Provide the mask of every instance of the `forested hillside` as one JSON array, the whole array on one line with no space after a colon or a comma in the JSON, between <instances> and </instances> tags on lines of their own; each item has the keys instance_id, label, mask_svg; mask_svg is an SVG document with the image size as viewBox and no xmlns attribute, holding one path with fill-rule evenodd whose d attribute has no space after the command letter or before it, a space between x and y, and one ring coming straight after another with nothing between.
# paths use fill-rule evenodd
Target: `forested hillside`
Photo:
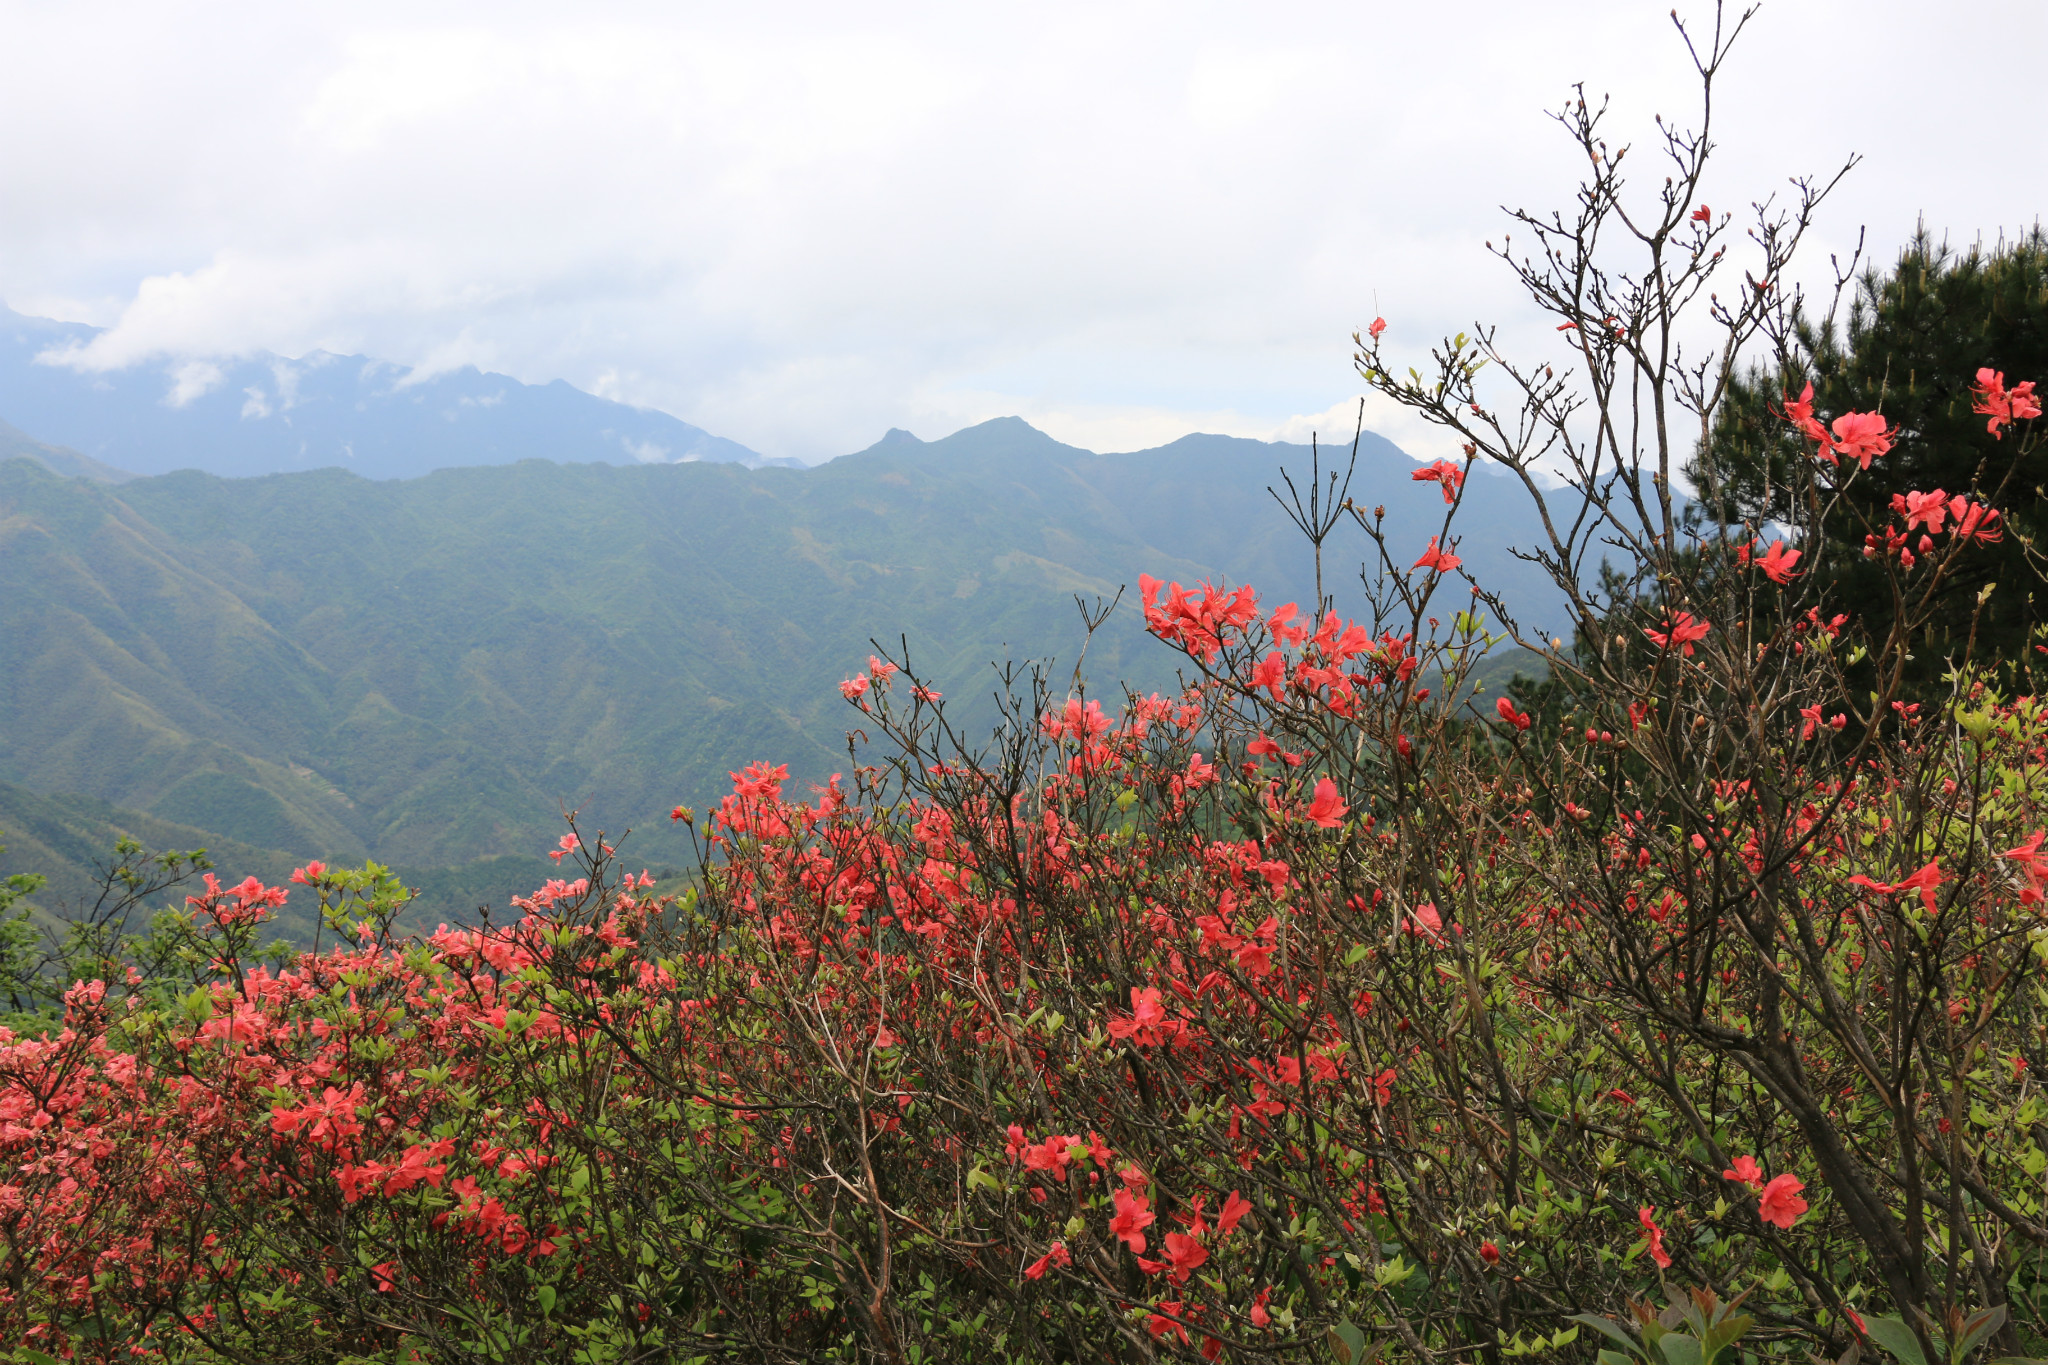
<instances>
[{"instance_id":1,"label":"forested hillside","mask_svg":"<svg viewBox=\"0 0 2048 1365\"><path fill-rule=\"evenodd\" d=\"M40 793L76 793L262 850L438 869L501 856L535 857L566 807L583 806L594 826L642 830L633 857L667 857L665 811L723 788L728 770L771 756L808 780L845 768L848 713L834 685L866 662L871 637L903 637L970 725L987 718L992 660L1074 656L1082 635L1071 593L1111 598L1140 574L1253 581L1281 597L1312 594L1311 561L1265 487L1308 466L1307 449L1201 435L1138 454L1094 456L1009 418L926 444L903 432L816 470L746 469L732 463L621 467L530 462L376 483L336 469L236 481L188 472L111 486L61 478L24 459L0 465L0 630L10 661L0 676L0 779ZM1413 483L1414 463L1385 441L1365 437L1354 497L1387 502L1404 556L1420 552L1444 509L1434 486ZM1140 633L1133 591L1089 653L1088 675L1158 688L1173 681L1173 657ZM1506 481L1476 476L1467 491L1465 558L1494 582L1514 580ZM1369 545L1355 530L1332 543L1332 584L1353 573Z\"/></svg>"}]
</instances>

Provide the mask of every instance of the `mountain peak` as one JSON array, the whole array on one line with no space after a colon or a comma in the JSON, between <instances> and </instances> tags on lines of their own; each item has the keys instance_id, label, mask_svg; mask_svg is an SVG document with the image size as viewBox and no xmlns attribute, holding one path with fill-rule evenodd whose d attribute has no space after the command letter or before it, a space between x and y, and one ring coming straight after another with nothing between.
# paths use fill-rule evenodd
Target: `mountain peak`
<instances>
[{"instance_id":1,"label":"mountain peak","mask_svg":"<svg viewBox=\"0 0 2048 1365\"><path fill-rule=\"evenodd\" d=\"M962 429L928 445L934 449L947 447L985 455L1045 454L1062 453L1085 455L1091 453L1060 441L1018 416L1013 415L990 419Z\"/></svg>"},{"instance_id":2,"label":"mountain peak","mask_svg":"<svg viewBox=\"0 0 2048 1365\"><path fill-rule=\"evenodd\" d=\"M1046 433L1033 426L1020 416L1010 415L990 419L962 429L962 433L973 432L1000 433L1014 435L1028 434L1049 441L1055 440Z\"/></svg>"}]
</instances>

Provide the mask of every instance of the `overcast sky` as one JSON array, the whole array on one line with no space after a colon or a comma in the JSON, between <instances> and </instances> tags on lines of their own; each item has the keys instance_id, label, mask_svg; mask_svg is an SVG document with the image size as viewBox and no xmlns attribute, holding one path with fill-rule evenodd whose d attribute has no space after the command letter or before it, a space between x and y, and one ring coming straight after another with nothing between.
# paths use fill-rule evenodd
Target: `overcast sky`
<instances>
[{"instance_id":1,"label":"overcast sky","mask_svg":"<svg viewBox=\"0 0 2048 1365\"><path fill-rule=\"evenodd\" d=\"M892 425L931 438L994 415L1019 414L1062 439L1097 449L1136 449L1195 430L1299 438L1356 395L1348 335L1383 313L1404 345L1483 319L1533 321L1481 243L1501 230L1500 205L1565 203L1578 167L1545 116L1577 79L1615 96L1615 135L1643 140L1654 112L1696 122L1698 102L1662 3L944 5L180 4L0 4L0 298L19 311L111 326L87 363L152 365L259 350L362 352L433 369L469 363L660 408L767 453L816 460L866 446ZM2029 226L2044 206L2037 57L2048 45L2048 4L1974 3L1966 23L1925 2L1771 0L1735 53L1715 120L1723 155L1707 200L1732 209L1860 152L1868 158L1824 213L1818 259L1867 228L1879 258L1890 258L1918 215L1958 240Z\"/></svg>"}]
</instances>

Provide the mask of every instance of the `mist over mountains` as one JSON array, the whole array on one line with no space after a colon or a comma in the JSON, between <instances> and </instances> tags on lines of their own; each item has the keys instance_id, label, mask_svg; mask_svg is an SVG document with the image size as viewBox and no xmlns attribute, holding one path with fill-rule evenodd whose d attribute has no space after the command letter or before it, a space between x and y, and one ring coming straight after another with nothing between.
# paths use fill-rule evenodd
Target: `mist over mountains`
<instances>
[{"instance_id":1,"label":"mist over mountains","mask_svg":"<svg viewBox=\"0 0 2048 1365\"><path fill-rule=\"evenodd\" d=\"M375 359L318 353L294 360L265 354L245 359L149 364L103 371L78 366L99 329L21 315L0 306L0 417L41 441L139 475L191 468L236 477L340 466L370 479L415 477L443 467L509 464L525 458L614 463L732 462L749 467L800 462L772 459L665 414L600 398L559 381L537 386L470 367L429 374Z\"/></svg>"},{"instance_id":2,"label":"mist over mountains","mask_svg":"<svg viewBox=\"0 0 2048 1365\"><path fill-rule=\"evenodd\" d=\"M835 685L864 665L874 639L908 650L967 732L987 733L994 662L1051 658L1067 671L1083 641L1073 595L1126 600L1088 648L1089 685L1172 688L1179 656L1145 635L1135 601L1137 576L1253 583L1270 606L1315 595L1310 552L1267 491L1285 468L1304 479L1308 448L1203 434L1137 453L1099 456L1008 417L926 443L903 431L817 468L748 467L736 459L675 463L516 461L379 481L342 467L237 478L191 470L130 479L34 430L0 432L0 657L0 842L15 846L0 871L22 870L22 849L79 849L111 829L199 831L251 859L376 859L410 869L492 869L517 892L570 807L609 831L636 830L631 858L657 865L684 857L664 815L678 801L701 805L729 789L728 772L755 760L787 763L797 784L848 769L847 733L859 720ZM1481 580L1500 584L1532 625L1557 614L1508 547L1534 534L1521 492L1506 479L1474 472L1460 515L1461 553ZM1443 500L1393 444L1363 436L1353 498L1386 505L1394 553L1405 566L1441 528ZM1354 527L1333 537L1324 568L1341 610L1359 610L1358 567L1371 545ZM391 409L351 409L334 399L329 431L349 435L348 413L387 431ZM441 877L454 900L479 894L477 874ZM1446 618L1465 602L1453 584L1434 608Z\"/></svg>"}]
</instances>

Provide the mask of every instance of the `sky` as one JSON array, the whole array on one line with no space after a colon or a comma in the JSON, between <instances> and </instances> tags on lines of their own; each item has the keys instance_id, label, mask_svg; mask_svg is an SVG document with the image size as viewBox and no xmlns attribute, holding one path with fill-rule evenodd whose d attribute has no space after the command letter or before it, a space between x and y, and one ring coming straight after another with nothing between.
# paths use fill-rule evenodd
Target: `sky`
<instances>
[{"instance_id":1,"label":"sky","mask_svg":"<svg viewBox=\"0 0 2048 1365\"><path fill-rule=\"evenodd\" d=\"M658 408L771 455L822 461L903 427L928 440L990 417L1018 414L1060 439L1097 450L1141 449L1195 430L1290 440L1349 428L1359 391L1349 336L1384 315L1390 355L1484 321L1530 347L1547 344L1538 319L1482 244L1502 231L1502 207L1568 204L1579 165L1546 114L1579 82L1613 95L1612 140L1648 142L1656 114L1696 125L1699 97L1664 3L1128 4L468 4L0 3L0 298L16 310L109 328L73 365L179 367L259 351L364 353L433 371L469 364ZM1958 242L2029 227L2044 207L2037 104L2012 55L2043 51L2048 5L1980 0L1962 23L1924 2L1768 0L1737 47L1717 94L1709 202L1734 209L1865 157L1820 215L1807 270L1857 242L1888 261L1919 219ZM1427 455L1430 437L1376 404L1367 424ZM1680 13L1700 29L1713 14L1695 2Z\"/></svg>"}]
</instances>

